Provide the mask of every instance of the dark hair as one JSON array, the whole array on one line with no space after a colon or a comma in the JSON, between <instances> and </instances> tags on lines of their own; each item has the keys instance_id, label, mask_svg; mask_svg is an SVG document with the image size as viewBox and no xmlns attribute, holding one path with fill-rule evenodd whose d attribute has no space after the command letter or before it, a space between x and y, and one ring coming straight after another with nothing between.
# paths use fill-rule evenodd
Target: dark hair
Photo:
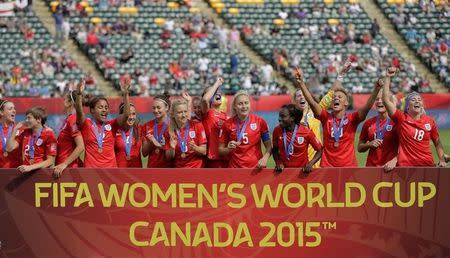
<instances>
[{"instance_id":1,"label":"dark hair","mask_svg":"<svg viewBox=\"0 0 450 258\"><path fill-rule=\"evenodd\" d=\"M90 109L95 109L96 104L100 101L103 100L108 104L109 107L109 104L108 100L104 97L93 97L89 99L88 104L88 105Z\"/></svg>"},{"instance_id":2,"label":"dark hair","mask_svg":"<svg viewBox=\"0 0 450 258\"><path fill-rule=\"evenodd\" d=\"M297 107L293 104L286 104L281 107L282 109L286 109L291 117L295 118L294 119L295 124L300 124L301 121L303 116L303 112L296 108Z\"/></svg>"},{"instance_id":3,"label":"dark hair","mask_svg":"<svg viewBox=\"0 0 450 258\"><path fill-rule=\"evenodd\" d=\"M160 95L156 95L154 98L154 100L160 100L164 102L167 106L169 109L171 105L170 98L170 94L169 94L166 92L164 92L164 93Z\"/></svg>"},{"instance_id":4,"label":"dark hair","mask_svg":"<svg viewBox=\"0 0 450 258\"><path fill-rule=\"evenodd\" d=\"M0 110L4 111L2 110L4 110L4 105L9 102L11 102L11 101L3 99L1 100L0 101Z\"/></svg>"},{"instance_id":5,"label":"dark hair","mask_svg":"<svg viewBox=\"0 0 450 258\"><path fill-rule=\"evenodd\" d=\"M41 124L44 125L46 123L47 117L47 113L44 107L43 107L37 106L39 107L33 107L29 109L26 111L25 115L31 114L35 119L39 119L41 120Z\"/></svg>"}]
</instances>

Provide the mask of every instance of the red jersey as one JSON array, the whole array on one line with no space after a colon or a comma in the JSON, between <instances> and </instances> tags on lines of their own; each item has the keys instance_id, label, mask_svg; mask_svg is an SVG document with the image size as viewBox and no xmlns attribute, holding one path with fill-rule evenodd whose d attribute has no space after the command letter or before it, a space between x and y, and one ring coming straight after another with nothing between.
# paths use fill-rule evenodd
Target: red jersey
<instances>
[{"instance_id":1,"label":"red jersey","mask_svg":"<svg viewBox=\"0 0 450 258\"><path fill-rule=\"evenodd\" d=\"M163 149L159 149L155 148L148 154L148 161L147 168L165 168L170 167L171 162L166 159L165 153ZM155 134L154 130L155 120L153 119L146 123L143 127L142 137L143 141L147 140L145 135L152 134L156 138L160 137ZM160 140L160 143L163 147L166 143L164 135L169 130L169 126L166 122L157 124L157 133L162 136Z\"/></svg>"},{"instance_id":2,"label":"red jersey","mask_svg":"<svg viewBox=\"0 0 450 258\"><path fill-rule=\"evenodd\" d=\"M187 139L187 143L188 149L184 157L182 157L180 140L178 140L175 150L174 167L177 168L200 168L204 167L204 158L200 155L193 151L189 146L189 142L194 141L197 146L207 144L206 134L202 124L197 122L192 121L188 121L189 127ZM165 144L164 149L169 151L170 147L170 135L168 131L165 134ZM180 138L183 140L185 136L185 128L182 128L179 130L180 134Z\"/></svg>"},{"instance_id":3,"label":"red jersey","mask_svg":"<svg viewBox=\"0 0 450 258\"><path fill-rule=\"evenodd\" d=\"M132 128L127 131L123 129L119 129L116 133L115 140L115 151L117 163L118 167L142 168L141 153L141 142L140 138L141 130L135 130L134 132ZM130 160L127 160L126 149L124 139L122 133L124 133L126 140L127 144L131 143L130 156ZM131 138L131 131L133 131L133 135Z\"/></svg>"},{"instance_id":4,"label":"red jersey","mask_svg":"<svg viewBox=\"0 0 450 258\"><path fill-rule=\"evenodd\" d=\"M24 165L32 165L31 160L33 160L33 165L44 161L50 156L56 156L57 152L57 144L56 137L52 129L47 127L43 127L39 136L38 133L33 133L32 129L26 129L19 135L17 139L19 144L22 148L23 162ZM32 159L31 155L32 149L34 149L34 156Z\"/></svg>"},{"instance_id":5,"label":"red jersey","mask_svg":"<svg viewBox=\"0 0 450 258\"><path fill-rule=\"evenodd\" d=\"M66 118L61 128L60 133L57 139L57 149L58 151L56 159L56 165L63 163L72 153L76 147L75 137L82 135L76 123L76 114L69 114ZM80 160L78 158L68 165L69 168L79 167Z\"/></svg>"},{"instance_id":6,"label":"red jersey","mask_svg":"<svg viewBox=\"0 0 450 258\"><path fill-rule=\"evenodd\" d=\"M3 142L0 146L0 168L16 168L21 165L22 165L21 146L20 146L11 152L7 153L5 158L5 152L3 148ZM11 127L2 125L3 135L1 136L5 137L1 139L4 143L6 148L6 144L8 139L8 132L9 130L11 134L15 125L14 123L10 126ZM18 137L22 132L22 130L18 130L16 134L16 141L20 143Z\"/></svg>"},{"instance_id":7,"label":"red jersey","mask_svg":"<svg viewBox=\"0 0 450 258\"><path fill-rule=\"evenodd\" d=\"M359 117L358 112L354 112L349 114L345 113L342 129L339 136L338 146L336 148L335 144L333 124L334 115L328 112L324 109L322 109L322 113L316 118L321 121L323 129L323 135L324 149L321 161L321 167L357 167L357 162L355 154L354 143L355 135L357 127L361 120ZM342 119L335 119L336 127L338 127Z\"/></svg>"},{"instance_id":8,"label":"red jersey","mask_svg":"<svg viewBox=\"0 0 450 258\"><path fill-rule=\"evenodd\" d=\"M309 162L308 155L308 145L310 145L317 151L321 149L321 144L313 132L313 131L303 125L300 125L297 130L294 136L293 143L293 151L291 155L287 159L286 152L286 146L289 146L292 139L293 131L286 131L286 145L284 143L283 134L283 129L279 125L274 129L273 134L272 140L274 148L278 148L279 150L280 159L284 167L303 167Z\"/></svg>"},{"instance_id":9,"label":"red jersey","mask_svg":"<svg viewBox=\"0 0 450 258\"><path fill-rule=\"evenodd\" d=\"M261 140L270 140L268 129L268 126L265 120L253 114L249 114L247 125L240 140L240 145L235 149L230 151L229 156L229 168L254 168L262 157L261 144ZM240 132L243 128L245 123L246 122L238 121L240 119L236 116L229 119L223 124L223 132L220 139L220 143L227 145L229 141L237 141L238 133L238 129ZM238 122L239 122L239 129L238 126Z\"/></svg>"},{"instance_id":10,"label":"red jersey","mask_svg":"<svg viewBox=\"0 0 450 258\"><path fill-rule=\"evenodd\" d=\"M95 131L96 129L100 136L102 124L100 123L96 123L96 128L94 128L94 124L90 118L86 118L84 123L80 128L83 138L85 145L85 154L84 167L91 168L112 168L117 167L117 164L114 149L115 140L114 138L119 128L119 126L116 119L105 122L103 139L103 143L100 154L97 140Z\"/></svg>"},{"instance_id":11,"label":"red jersey","mask_svg":"<svg viewBox=\"0 0 450 258\"><path fill-rule=\"evenodd\" d=\"M383 141L382 145L377 148L370 148L369 152L367 157L366 166L383 166L389 161L396 157L398 153L398 142L397 129L393 121L391 119L387 125L387 119L380 119L379 129L384 135L382 139ZM377 116L375 116L366 121L363 125L362 130L360 136L360 141L366 143L364 142L372 141L379 138L377 135Z\"/></svg>"},{"instance_id":12,"label":"red jersey","mask_svg":"<svg viewBox=\"0 0 450 258\"><path fill-rule=\"evenodd\" d=\"M399 139L399 147L398 166L426 166L430 167L435 166L430 148L430 139L434 141L440 138L437 127L433 118L426 115L422 115L419 120L415 120L407 114L399 110L398 109L392 117L392 120L397 124Z\"/></svg>"},{"instance_id":13,"label":"red jersey","mask_svg":"<svg viewBox=\"0 0 450 258\"><path fill-rule=\"evenodd\" d=\"M202 122L205 129L206 135L208 140L207 157L210 160L215 160L224 159L219 156L219 150L220 134L224 123L228 118L226 112L217 111L213 109L209 109L205 115Z\"/></svg>"}]
</instances>

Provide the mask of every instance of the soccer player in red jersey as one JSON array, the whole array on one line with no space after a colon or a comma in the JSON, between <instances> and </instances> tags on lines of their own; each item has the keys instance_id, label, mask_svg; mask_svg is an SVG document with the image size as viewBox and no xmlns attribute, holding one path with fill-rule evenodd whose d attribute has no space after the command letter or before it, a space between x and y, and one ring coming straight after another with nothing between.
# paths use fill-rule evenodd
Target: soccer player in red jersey
<instances>
[{"instance_id":1,"label":"soccer player in red jersey","mask_svg":"<svg viewBox=\"0 0 450 258\"><path fill-rule=\"evenodd\" d=\"M369 111L372 106L381 87L375 87L366 104L356 112L347 113L347 108L349 104L347 92L342 88L335 89L332 105L332 112L328 112L317 103L309 91L304 82L301 70L297 68L295 72L295 77L298 85L302 91L312 110L315 117L321 121L323 129L324 149L321 161L321 167L357 167L354 145L354 140L357 127L360 122L364 121ZM338 81L344 79L338 77Z\"/></svg>"},{"instance_id":2,"label":"soccer player in red jersey","mask_svg":"<svg viewBox=\"0 0 450 258\"><path fill-rule=\"evenodd\" d=\"M272 151L272 144L267 124L265 120L258 116L251 114L250 98L247 92L243 91L238 91L232 101L232 107L233 117L227 120L222 127L223 131L220 140L219 153L223 156L229 155L229 168L258 168L258 169L266 167L267 163ZM262 154L261 145L261 141L263 142L266 149L264 155Z\"/></svg>"},{"instance_id":3,"label":"soccer player in red jersey","mask_svg":"<svg viewBox=\"0 0 450 258\"><path fill-rule=\"evenodd\" d=\"M398 151L398 138L396 130L397 128L395 124L388 116L385 105L383 104L382 95L382 91L380 91L377 96L375 103L375 108L378 113L377 115L367 120L363 125L360 136L358 146L358 152L365 152L369 149L366 164L367 167L379 167L383 166L386 171L390 171L396 166ZM389 93L391 101L395 101L395 98ZM377 83L383 83L380 79Z\"/></svg>"},{"instance_id":4,"label":"soccer player in red jersey","mask_svg":"<svg viewBox=\"0 0 450 258\"><path fill-rule=\"evenodd\" d=\"M118 167L142 168L141 153L141 142L140 138L141 134L141 130L138 124L137 120L137 116L136 109L134 105L130 103L130 113L127 120L125 125L117 131L115 139L115 150L117 163ZM119 115L123 114L125 106L123 102L119 107Z\"/></svg>"},{"instance_id":5,"label":"soccer player in red jersey","mask_svg":"<svg viewBox=\"0 0 450 258\"><path fill-rule=\"evenodd\" d=\"M112 168L117 167L116 157L114 151L115 137L118 129L124 127L129 115L130 110L129 99L129 88L131 84L131 80L129 78L120 82L123 93L123 102L125 103L124 112L115 119L107 121L107 117L109 112L109 105L107 99L103 97L95 97L89 101L90 112L93 118L87 118L83 111L82 104L82 95L84 91L85 85L84 81L78 85L77 97L75 106L77 118L77 124L80 129L85 145L85 152L84 167L91 168Z\"/></svg>"},{"instance_id":6,"label":"soccer player in red jersey","mask_svg":"<svg viewBox=\"0 0 450 258\"><path fill-rule=\"evenodd\" d=\"M7 143L7 151L10 152L21 146L21 150L23 158L23 164L17 168L22 173L27 173L34 170L49 167L54 165L57 148L56 137L52 129L45 126L45 123L47 119L47 115L45 109L41 107L34 107L26 111L26 118L25 122L19 122L14 128L12 134ZM20 133L18 137L13 137L21 128L25 129Z\"/></svg>"},{"instance_id":7,"label":"soccer player in red jersey","mask_svg":"<svg viewBox=\"0 0 450 258\"><path fill-rule=\"evenodd\" d=\"M220 91L220 87L223 82L223 78L218 78L214 85L206 88L204 92L202 97L201 110L203 119L203 123L208 141L206 167L211 168L224 168L228 167L228 160L224 157L219 156L219 149L220 135L223 125L228 118L227 113L220 111L220 107L222 103L222 94Z\"/></svg>"},{"instance_id":8,"label":"soccer player in red jersey","mask_svg":"<svg viewBox=\"0 0 450 258\"><path fill-rule=\"evenodd\" d=\"M193 110L191 118L194 121L198 122L202 122L203 118L202 111L202 98L198 96L196 96L192 98L192 106Z\"/></svg>"},{"instance_id":9,"label":"soccer player in red jersey","mask_svg":"<svg viewBox=\"0 0 450 258\"><path fill-rule=\"evenodd\" d=\"M9 138L13 135L13 129L15 125L15 118L16 112L14 103L10 101L6 100L0 100L0 120L2 127L0 131L0 135L2 141L0 153L0 168L16 168L22 164L21 148L18 148L11 152L7 152L6 147L7 142ZM22 132L18 131L16 136Z\"/></svg>"},{"instance_id":10,"label":"soccer player in red jersey","mask_svg":"<svg viewBox=\"0 0 450 258\"><path fill-rule=\"evenodd\" d=\"M390 67L387 72L383 88L383 101L389 115L397 126L398 130L399 143L398 166L413 166L430 167L435 166L430 148L430 139L434 143L439 160L437 166L442 167L446 166L443 147L439 137L438 129L433 118L425 114L423 100L419 94L415 92L411 93L406 97L405 106L405 111L403 112L397 109L395 104L390 100L388 92L390 87L391 79L395 74L397 70L395 67Z\"/></svg>"},{"instance_id":11,"label":"soccer player in red jersey","mask_svg":"<svg viewBox=\"0 0 450 258\"><path fill-rule=\"evenodd\" d=\"M152 106L153 114L155 118L147 122L143 127L142 153L146 158L148 155L148 162L147 167L152 168L159 168L170 167L170 162L166 159L164 151L165 141L164 135L168 129L169 125L169 119L167 115L170 107L170 95L159 95L154 97L153 105Z\"/></svg>"},{"instance_id":12,"label":"soccer player in red jersey","mask_svg":"<svg viewBox=\"0 0 450 258\"><path fill-rule=\"evenodd\" d=\"M273 144L273 156L276 164L275 171L280 172L286 167L303 167L302 171L306 173L311 172L314 164L318 162L322 154L322 147L320 142L312 130L302 124L301 123L303 113L296 108L294 104L290 104L288 105L283 105L279 113L279 125L274 129L272 138ZM309 161L308 156L308 147L310 144L316 152L312 160Z\"/></svg>"},{"instance_id":13,"label":"soccer player in red jersey","mask_svg":"<svg viewBox=\"0 0 450 258\"><path fill-rule=\"evenodd\" d=\"M76 123L76 119L75 108L74 108L76 96L77 93L73 91L69 91L64 98L64 111L67 116L64 121L57 139L57 152L56 161L53 173L56 178L59 178L64 169L68 167L73 168L79 167L81 165L80 154L85 150L84 142L80 131Z\"/></svg>"},{"instance_id":14,"label":"soccer player in red jersey","mask_svg":"<svg viewBox=\"0 0 450 258\"><path fill-rule=\"evenodd\" d=\"M169 132L165 132L165 153L168 160L174 160L174 168L200 168L204 167L204 157L206 154L206 147L207 141L205 132L202 123L196 122L189 120L189 103L184 99L177 99L172 104L170 111L170 117L171 119Z\"/></svg>"}]
</instances>

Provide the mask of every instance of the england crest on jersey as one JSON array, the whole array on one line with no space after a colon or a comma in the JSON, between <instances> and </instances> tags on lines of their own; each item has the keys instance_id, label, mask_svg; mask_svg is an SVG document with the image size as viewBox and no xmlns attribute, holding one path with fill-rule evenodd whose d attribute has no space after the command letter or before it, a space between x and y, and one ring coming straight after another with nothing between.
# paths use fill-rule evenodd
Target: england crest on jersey
<instances>
[{"instance_id":1,"label":"england crest on jersey","mask_svg":"<svg viewBox=\"0 0 450 258\"><path fill-rule=\"evenodd\" d=\"M343 124L346 125L347 125L349 121L346 117L342 118L344 119Z\"/></svg>"},{"instance_id":2,"label":"england crest on jersey","mask_svg":"<svg viewBox=\"0 0 450 258\"><path fill-rule=\"evenodd\" d=\"M196 136L196 132L194 131L190 131L189 134L190 139L191 138L195 138Z\"/></svg>"},{"instance_id":3,"label":"england crest on jersey","mask_svg":"<svg viewBox=\"0 0 450 258\"><path fill-rule=\"evenodd\" d=\"M251 130L255 131L257 128L257 124L255 123L251 123L250 126Z\"/></svg>"},{"instance_id":4,"label":"england crest on jersey","mask_svg":"<svg viewBox=\"0 0 450 258\"><path fill-rule=\"evenodd\" d=\"M393 127L392 125L387 125L386 127L386 131L392 131Z\"/></svg>"},{"instance_id":5,"label":"england crest on jersey","mask_svg":"<svg viewBox=\"0 0 450 258\"><path fill-rule=\"evenodd\" d=\"M105 130L110 131L111 131L112 128L110 124L106 124L108 125L105 125Z\"/></svg>"},{"instance_id":6,"label":"england crest on jersey","mask_svg":"<svg viewBox=\"0 0 450 258\"><path fill-rule=\"evenodd\" d=\"M426 124L425 125L425 129L428 131L432 130L431 129L431 125L428 123Z\"/></svg>"},{"instance_id":7,"label":"england crest on jersey","mask_svg":"<svg viewBox=\"0 0 450 258\"><path fill-rule=\"evenodd\" d=\"M43 141L40 137L36 142L37 147L38 146L42 145Z\"/></svg>"},{"instance_id":8,"label":"england crest on jersey","mask_svg":"<svg viewBox=\"0 0 450 258\"><path fill-rule=\"evenodd\" d=\"M298 144L303 144L304 140L304 137L299 136L298 138L297 136L297 140Z\"/></svg>"}]
</instances>

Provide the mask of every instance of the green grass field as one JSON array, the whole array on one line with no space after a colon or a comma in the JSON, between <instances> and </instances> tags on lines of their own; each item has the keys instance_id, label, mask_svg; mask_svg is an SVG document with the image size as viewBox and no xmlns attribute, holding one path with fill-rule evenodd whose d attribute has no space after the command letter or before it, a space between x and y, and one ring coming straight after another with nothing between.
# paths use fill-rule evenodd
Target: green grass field
<instances>
[{"instance_id":1,"label":"green grass field","mask_svg":"<svg viewBox=\"0 0 450 258\"><path fill-rule=\"evenodd\" d=\"M444 147L445 153L450 154L450 129L445 129L447 130L440 130L440 139ZM362 153L360 153L356 151L356 155L358 162L359 167L364 167L366 159L368 152ZM429 147L431 147L433 154L435 162L437 161L437 157L434 145L433 144ZM268 167L272 168L275 166L273 158L271 157L268 163ZM357 134L355 138L355 146L357 146L359 137L359 132L357 132ZM450 167L449 165L446 167Z\"/></svg>"}]
</instances>

